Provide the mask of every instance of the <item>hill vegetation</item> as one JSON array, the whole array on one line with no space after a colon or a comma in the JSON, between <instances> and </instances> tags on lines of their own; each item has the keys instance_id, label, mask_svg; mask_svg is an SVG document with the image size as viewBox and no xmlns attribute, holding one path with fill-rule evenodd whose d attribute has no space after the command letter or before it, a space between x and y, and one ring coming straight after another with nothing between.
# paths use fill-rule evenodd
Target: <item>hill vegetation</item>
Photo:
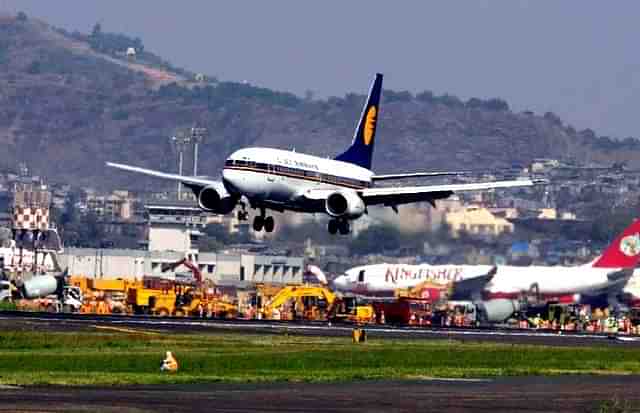
<instances>
[{"instance_id":1,"label":"hill vegetation","mask_svg":"<svg viewBox=\"0 0 640 413\"><path fill-rule=\"evenodd\" d=\"M202 173L216 175L230 151L249 145L290 148L323 156L333 156L350 141L364 98L361 94L348 93L343 97L316 100L236 82L219 81L213 77L205 78L174 67L145 48L142 40L109 32L98 24L90 34L68 33L22 14L18 16L0 16L0 145L0 169L14 170L19 162L25 161L35 173L47 176L52 180L106 188L119 186L142 190L151 182L142 178L131 182L130 176L105 169L104 162L110 160L175 171L175 159L169 139L177 130L197 124L209 128L209 137L201 152ZM634 168L640 164L640 145L636 139L617 140L598 136L591 130L577 131L553 114L514 113L505 100L473 98L465 101L448 94L437 96L428 90L414 95L409 92L385 90L374 164L378 172L467 168L471 164L482 170L525 165L535 158L553 158L597 161L607 164L624 161ZM357 90L365 90L369 74L363 74L363 84L353 86ZM137 49L135 59L125 56L129 46Z\"/></svg>"}]
</instances>

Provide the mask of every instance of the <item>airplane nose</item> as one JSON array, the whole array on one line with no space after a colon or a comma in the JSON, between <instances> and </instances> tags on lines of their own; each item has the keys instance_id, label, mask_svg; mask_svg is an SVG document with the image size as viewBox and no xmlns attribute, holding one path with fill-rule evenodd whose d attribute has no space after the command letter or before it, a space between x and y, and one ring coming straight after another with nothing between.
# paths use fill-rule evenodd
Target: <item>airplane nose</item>
<instances>
[{"instance_id":1,"label":"airplane nose","mask_svg":"<svg viewBox=\"0 0 640 413\"><path fill-rule=\"evenodd\" d=\"M346 288L348 284L348 280L346 276L342 275L337 277L333 280L333 284L334 288L341 290L347 289Z\"/></svg>"}]
</instances>

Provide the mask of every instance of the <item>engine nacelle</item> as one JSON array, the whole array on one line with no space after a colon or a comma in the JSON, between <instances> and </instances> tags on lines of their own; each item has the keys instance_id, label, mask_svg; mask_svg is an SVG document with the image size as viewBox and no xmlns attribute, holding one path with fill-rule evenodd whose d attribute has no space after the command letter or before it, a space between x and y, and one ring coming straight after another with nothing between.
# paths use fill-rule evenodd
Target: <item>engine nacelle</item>
<instances>
[{"instance_id":1,"label":"engine nacelle","mask_svg":"<svg viewBox=\"0 0 640 413\"><path fill-rule=\"evenodd\" d=\"M505 299L493 299L481 302L478 306L483 313L487 322L503 322L509 318L510 316L521 308L520 304L517 300Z\"/></svg>"},{"instance_id":2,"label":"engine nacelle","mask_svg":"<svg viewBox=\"0 0 640 413\"><path fill-rule=\"evenodd\" d=\"M331 216L337 218L356 219L363 215L365 211L365 205L362 199L355 192L349 191L338 191L330 194L327 198L325 204L326 212Z\"/></svg>"},{"instance_id":3,"label":"engine nacelle","mask_svg":"<svg viewBox=\"0 0 640 413\"><path fill-rule=\"evenodd\" d=\"M237 203L237 198L230 195L221 183L220 185L208 186L201 189L197 194L198 204L201 209L218 214L227 214L234 210Z\"/></svg>"}]
</instances>

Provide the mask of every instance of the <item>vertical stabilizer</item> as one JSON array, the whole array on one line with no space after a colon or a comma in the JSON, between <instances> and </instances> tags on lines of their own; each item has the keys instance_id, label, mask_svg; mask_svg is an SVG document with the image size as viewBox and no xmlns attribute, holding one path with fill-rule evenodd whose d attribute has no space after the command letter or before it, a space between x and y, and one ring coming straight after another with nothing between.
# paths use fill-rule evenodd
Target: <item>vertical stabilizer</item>
<instances>
[{"instance_id":1,"label":"vertical stabilizer","mask_svg":"<svg viewBox=\"0 0 640 413\"><path fill-rule=\"evenodd\" d=\"M369 94L362 111L354 136L351 146L344 152L336 157L335 160L351 163L371 170L371 167L377 124L380 114L380 100L383 74L377 73L370 89Z\"/></svg>"},{"instance_id":2,"label":"vertical stabilizer","mask_svg":"<svg viewBox=\"0 0 640 413\"><path fill-rule=\"evenodd\" d=\"M609 245L602 255L594 262L592 266L598 268L635 268L640 260L640 219L636 219L633 223Z\"/></svg>"}]
</instances>

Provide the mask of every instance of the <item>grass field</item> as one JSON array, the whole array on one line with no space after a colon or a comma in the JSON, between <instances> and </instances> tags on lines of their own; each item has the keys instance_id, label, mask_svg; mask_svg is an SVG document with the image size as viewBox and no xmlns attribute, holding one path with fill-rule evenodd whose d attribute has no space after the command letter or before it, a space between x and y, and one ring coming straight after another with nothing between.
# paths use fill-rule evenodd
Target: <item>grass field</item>
<instances>
[{"instance_id":1,"label":"grass field","mask_svg":"<svg viewBox=\"0 0 640 413\"><path fill-rule=\"evenodd\" d=\"M417 379L427 377L491 377L509 375L582 374L640 374L640 358L637 350L625 348L553 347L484 343L461 343L454 341L371 340L364 344L352 344L349 338L328 338L274 335L228 334L171 334L147 332L98 331L81 333L43 332L0 332L0 384L65 384L69 385L185 383L224 381L230 382L281 381L346 381L360 379ZM175 374L160 373L159 366L166 350L174 352L180 364L180 371Z\"/></svg>"}]
</instances>

